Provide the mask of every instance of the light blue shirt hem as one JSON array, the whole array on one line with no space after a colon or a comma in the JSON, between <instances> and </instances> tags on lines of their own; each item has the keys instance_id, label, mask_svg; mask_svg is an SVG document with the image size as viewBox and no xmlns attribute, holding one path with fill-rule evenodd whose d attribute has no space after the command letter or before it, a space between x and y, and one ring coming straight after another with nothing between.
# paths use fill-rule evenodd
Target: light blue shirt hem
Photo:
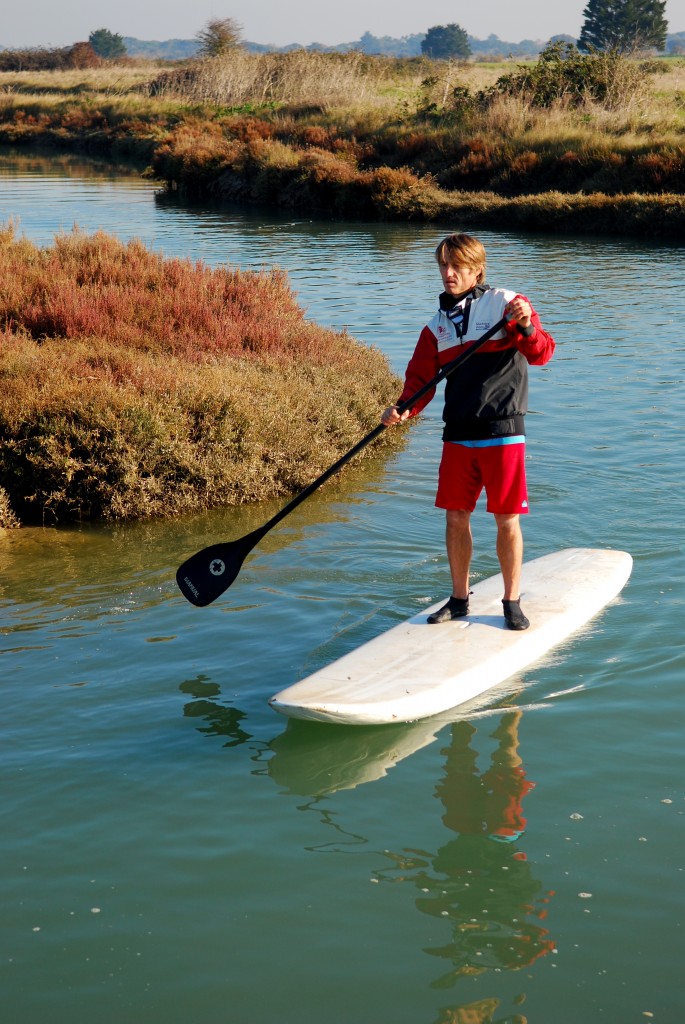
<instances>
[{"instance_id":1,"label":"light blue shirt hem","mask_svg":"<svg viewBox=\"0 0 685 1024\"><path fill-rule=\"evenodd\" d=\"M448 443L455 444L470 448L482 448L518 444L524 444L526 439L524 435L515 435L509 436L469 441L463 440L450 442Z\"/></svg>"}]
</instances>

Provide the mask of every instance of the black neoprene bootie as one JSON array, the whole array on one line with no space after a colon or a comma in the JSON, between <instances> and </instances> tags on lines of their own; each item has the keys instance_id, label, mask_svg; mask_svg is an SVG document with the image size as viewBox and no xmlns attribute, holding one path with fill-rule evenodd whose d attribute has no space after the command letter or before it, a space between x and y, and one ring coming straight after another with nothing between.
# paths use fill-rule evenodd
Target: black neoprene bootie
<instances>
[{"instance_id":1,"label":"black neoprene bootie","mask_svg":"<svg viewBox=\"0 0 685 1024\"><path fill-rule=\"evenodd\" d=\"M453 619L463 617L467 615L469 611L469 602L468 597L464 599L451 596L446 604L432 614L428 616L427 621L430 624L437 624L449 621Z\"/></svg>"},{"instance_id":2,"label":"black neoprene bootie","mask_svg":"<svg viewBox=\"0 0 685 1024\"><path fill-rule=\"evenodd\" d=\"M502 600L505 621L507 628L514 630L524 630L528 628L530 624L528 619L520 608L519 600Z\"/></svg>"}]
</instances>

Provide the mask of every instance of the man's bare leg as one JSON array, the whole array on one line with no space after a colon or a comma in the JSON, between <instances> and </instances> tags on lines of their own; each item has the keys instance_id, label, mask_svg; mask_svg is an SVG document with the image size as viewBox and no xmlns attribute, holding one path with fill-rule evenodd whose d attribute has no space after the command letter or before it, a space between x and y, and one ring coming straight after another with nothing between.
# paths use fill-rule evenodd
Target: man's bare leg
<instances>
[{"instance_id":1,"label":"man's bare leg","mask_svg":"<svg viewBox=\"0 0 685 1024\"><path fill-rule=\"evenodd\" d=\"M496 515L495 518L497 526L497 551L504 582L503 608L506 624L510 629L521 630L528 628L530 624L520 607L520 583L523 554L523 541L519 515Z\"/></svg>"},{"instance_id":2,"label":"man's bare leg","mask_svg":"<svg viewBox=\"0 0 685 1024\"><path fill-rule=\"evenodd\" d=\"M446 545L452 580L452 595L457 598L467 599L469 594L469 571L473 548L473 542L470 524L471 512L463 510L446 510Z\"/></svg>"},{"instance_id":3,"label":"man's bare leg","mask_svg":"<svg viewBox=\"0 0 685 1024\"><path fill-rule=\"evenodd\" d=\"M520 524L520 518L518 514L507 515L495 514L495 519L497 527L497 554L504 580L504 600L518 600L520 596L520 583L523 554L523 539Z\"/></svg>"},{"instance_id":4,"label":"man's bare leg","mask_svg":"<svg viewBox=\"0 0 685 1024\"><path fill-rule=\"evenodd\" d=\"M469 579L469 570L473 547L470 525L470 512L447 510L446 517L446 545L452 580L452 595L446 604L428 617L428 622L432 624L445 622L468 615Z\"/></svg>"}]
</instances>

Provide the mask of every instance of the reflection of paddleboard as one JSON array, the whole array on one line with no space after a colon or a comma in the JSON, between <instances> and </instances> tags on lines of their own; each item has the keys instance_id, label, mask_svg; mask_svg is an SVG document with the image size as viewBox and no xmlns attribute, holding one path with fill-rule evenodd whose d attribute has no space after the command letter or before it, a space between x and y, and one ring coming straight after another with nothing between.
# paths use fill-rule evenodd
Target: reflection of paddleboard
<instances>
[{"instance_id":1,"label":"reflection of paddleboard","mask_svg":"<svg viewBox=\"0 0 685 1024\"><path fill-rule=\"evenodd\" d=\"M628 553L614 550L571 548L524 563L521 592L522 606L531 622L530 629L518 632L505 629L501 603L503 582L500 574L474 585L469 617L438 625L427 625L426 617L443 604L443 600L272 697L270 704L274 709L289 717L352 724L378 724L418 720L462 704L526 667L587 622L621 591L631 572L632 558Z\"/></svg>"},{"instance_id":2,"label":"reflection of paddleboard","mask_svg":"<svg viewBox=\"0 0 685 1024\"><path fill-rule=\"evenodd\" d=\"M268 774L279 784L285 786L290 792L305 795L322 795L356 787L382 778L396 764L434 741L445 722L423 722L412 725L400 725L352 730L329 725L297 722L291 719L283 733L269 743L274 755L268 762Z\"/></svg>"}]
</instances>

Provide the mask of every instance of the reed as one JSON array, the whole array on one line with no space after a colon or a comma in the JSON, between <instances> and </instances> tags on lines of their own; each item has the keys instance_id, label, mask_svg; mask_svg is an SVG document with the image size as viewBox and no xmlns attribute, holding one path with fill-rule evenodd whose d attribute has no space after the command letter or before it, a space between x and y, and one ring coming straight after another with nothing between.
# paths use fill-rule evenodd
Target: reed
<instances>
[{"instance_id":1,"label":"reed","mask_svg":"<svg viewBox=\"0 0 685 1024\"><path fill-rule=\"evenodd\" d=\"M399 384L381 353L361 345L345 334L327 330L306 321L282 272L249 273L162 258L135 241L125 246L109 236L73 234L58 238L53 246L38 249L6 228L0 235L0 249L7 285L0 297L0 379L0 526L16 520L51 524L76 519L116 519L161 516L287 494L300 489L325 470L378 422L380 410L395 398ZM401 444L400 436L387 431L380 445Z\"/></svg>"},{"instance_id":2,"label":"reed","mask_svg":"<svg viewBox=\"0 0 685 1024\"><path fill-rule=\"evenodd\" d=\"M324 108L332 104L350 101L369 103L383 102L383 96L390 83L396 87L400 81L407 87L407 81L414 83L425 68L424 62L417 61L409 73L405 64L385 59L370 58L360 53L327 53L299 50L286 53L251 54L239 48L222 55L192 62L181 68L164 72L148 84L147 91L152 96L174 96L193 102L218 104L230 108L244 104L285 103L292 105L314 105Z\"/></svg>"}]
</instances>

